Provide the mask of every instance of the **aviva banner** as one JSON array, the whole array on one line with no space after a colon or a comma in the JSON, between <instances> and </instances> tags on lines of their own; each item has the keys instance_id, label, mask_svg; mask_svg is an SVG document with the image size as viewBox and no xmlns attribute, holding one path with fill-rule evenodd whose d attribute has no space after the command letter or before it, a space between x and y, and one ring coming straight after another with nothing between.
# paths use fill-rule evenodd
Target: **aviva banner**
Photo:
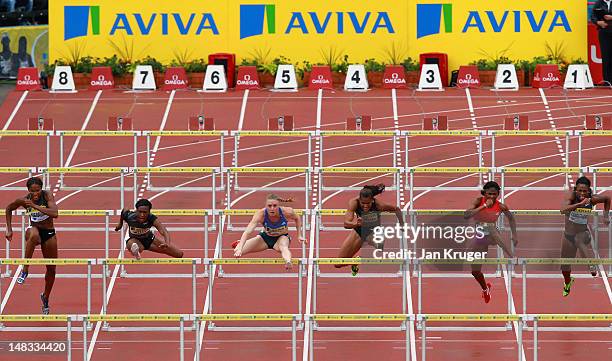
<instances>
[{"instance_id":1,"label":"aviva banner","mask_svg":"<svg viewBox=\"0 0 612 361\"><path fill-rule=\"evenodd\" d=\"M134 0L123 2L112 0L55 0L50 3L50 55L52 60L74 54L77 48L84 55L104 57L120 52L119 56L137 59L149 55L167 63L178 54L187 54L192 58L202 58L213 52L233 52L241 58L270 49L271 58L281 55L294 61L323 62L321 53L334 48L337 52L348 55L351 62L363 62L367 57L386 61L386 54L393 48L406 50L405 56L415 57L422 52L448 52L451 68L488 55L496 55L506 48L509 58L524 59L545 54L545 42L553 45L564 43L567 57L586 57L586 9L583 0L564 0L562 6L554 2L542 0L471 1L439 0L412 0L380 2L347 0L241 0L226 0L212 1L190 0L171 2L164 0Z\"/></svg>"}]
</instances>

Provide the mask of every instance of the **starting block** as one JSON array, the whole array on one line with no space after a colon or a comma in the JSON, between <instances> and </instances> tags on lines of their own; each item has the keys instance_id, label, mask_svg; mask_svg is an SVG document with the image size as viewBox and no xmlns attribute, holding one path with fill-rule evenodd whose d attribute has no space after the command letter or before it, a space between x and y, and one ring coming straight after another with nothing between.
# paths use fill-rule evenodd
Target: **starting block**
<instances>
[{"instance_id":1,"label":"starting block","mask_svg":"<svg viewBox=\"0 0 612 361\"><path fill-rule=\"evenodd\" d=\"M586 115L585 117L584 126L586 130L612 130L612 118L611 116L596 114L598 115Z\"/></svg>"},{"instance_id":2,"label":"starting block","mask_svg":"<svg viewBox=\"0 0 612 361\"><path fill-rule=\"evenodd\" d=\"M361 115L363 116L351 117L347 118L346 123L346 130L361 131L368 131L372 130L372 117L369 115Z\"/></svg>"},{"instance_id":3,"label":"starting block","mask_svg":"<svg viewBox=\"0 0 612 361\"><path fill-rule=\"evenodd\" d=\"M504 123L504 130L512 130L510 131L519 130L529 130L529 121L528 116L524 115L513 115L515 116L505 118Z\"/></svg>"},{"instance_id":4,"label":"starting block","mask_svg":"<svg viewBox=\"0 0 612 361\"><path fill-rule=\"evenodd\" d=\"M28 119L28 130L33 131L53 131L54 129L54 124L53 119L49 118L37 117L36 118L32 117Z\"/></svg>"},{"instance_id":5,"label":"starting block","mask_svg":"<svg viewBox=\"0 0 612 361\"><path fill-rule=\"evenodd\" d=\"M112 131L126 131L126 130L130 131L133 129L132 126L132 119L128 117L123 117L119 116L117 117L109 117L107 123L107 130Z\"/></svg>"},{"instance_id":6,"label":"starting block","mask_svg":"<svg viewBox=\"0 0 612 361\"><path fill-rule=\"evenodd\" d=\"M193 116L189 118L188 130L193 131L211 131L215 130L214 118L210 117L206 117L203 115L199 115L197 116Z\"/></svg>"},{"instance_id":7,"label":"starting block","mask_svg":"<svg viewBox=\"0 0 612 361\"><path fill-rule=\"evenodd\" d=\"M269 118L268 123L268 130L273 131L293 131L294 127L294 120L292 115L285 115L283 116Z\"/></svg>"},{"instance_id":8,"label":"starting block","mask_svg":"<svg viewBox=\"0 0 612 361\"><path fill-rule=\"evenodd\" d=\"M436 116L424 118L423 125L423 130L448 130L448 116L437 115Z\"/></svg>"}]
</instances>

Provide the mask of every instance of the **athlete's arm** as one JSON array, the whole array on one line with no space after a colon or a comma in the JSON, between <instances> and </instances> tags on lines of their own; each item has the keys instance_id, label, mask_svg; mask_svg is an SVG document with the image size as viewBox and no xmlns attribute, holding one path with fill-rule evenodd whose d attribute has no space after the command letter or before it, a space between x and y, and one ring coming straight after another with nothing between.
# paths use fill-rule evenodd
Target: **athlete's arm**
<instances>
[{"instance_id":1,"label":"athlete's arm","mask_svg":"<svg viewBox=\"0 0 612 361\"><path fill-rule=\"evenodd\" d=\"M355 213L357 209L358 201L357 199L353 199L349 201L349 205L347 210L345 214L344 223L344 228L351 229L353 229L361 226L361 218L357 216L356 215Z\"/></svg>"},{"instance_id":2,"label":"athlete's arm","mask_svg":"<svg viewBox=\"0 0 612 361\"><path fill-rule=\"evenodd\" d=\"M572 192L568 192L564 198L564 202L560 210L562 214L567 214L589 203L592 200L589 198L584 198L581 202L574 204L572 204L574 193Z\"/></svg>"},{"instance_id":3,"label":"athlete's arm","mask_svg":"<svg viewBox=\"0 0 612 361\"><path fill-rule=\"evenodd\" d=\"M119 222L115 228L115 231L120 231L123 226L124 217L129 211L130 210L123 208L125 209L122 209L120 217Z\"/></svg>"},{"instance_id":4,"label":"athlete's arm","mask_svg":"<svg viewBox=\"0 0 612 361\"><path fill-rule=\"evenodd\" d=\"M160 233L163 236L165 243L171 244L170 235L166 228L159 220L160 219L156 219L153 223L153 225Z\"/></svg>"},{"instance_id":5,"label":"athlete's arm","mask_svg":"<svg viewBox=\"0 0 612 361\"><path fill-rule=\"evenodd\" d=\"M516 220L513 214L505 204L501 203L500 204L500 208L509 221L511 232L511 239L515 247L518 243L517 234L516 224Z\"/></svg>"},{"instance_id":6,"label":"athlete's arm","mask_svg":"<svg viewBox=\"0 0 612 361\"><path fill-rule=\"evenodd\" d=\"M603 213L604 221L606 224L610 221L609 217L610 203L611 205L610 197L606 195L593 195L592 198L593 204L604 203L604 211Z\"/></svg>"},{"instance_id":7,"label":"athlete's arm","mask_svg":"<svg viewBox=\"0 0 612 361\"><path fill-rule=\"evenodd\" d=\"M46 197L47 203L47 207L43 207L35 204L35 203L28 199L24 201L26 207L30 207L42 213L47 215L52 218L58 218L58 208L56 204L52 192L43 192L40 197Z\"/></svg>"},{"instance_id":8,"label":"athlete's arm","mask_svg":"<svg viewBox=\"0 0 612 361\"><path fill-rule=\"evenodd\" d=\"M395 213L396 216L399 222L399 224L403 226L404 224L403 214L401 209L398 206L386 203L381 201L377 201L377 205L378 204L381 211Z\"/></svg>"},{"instance_id":9,"label":"athlete's arm","mask_svg":"<svg viewBox=\"0 0 612 361\"><path fill-rule=\"evenodd\" d=\"M472 202L472 206L464 212L464 219L469 219L482 210L487 206L485 205L480 205L481 198L479 197Z\"/></svg>"},{"instance_id":10,"label":"athlete's arm","mask_svg":"<svg viewBox=\"0 0 612 361\"><path fill-rule=\"evenodd\" d=\"M20 207L24 207L25 203L24 199L17 199L11 203L7 206L5 210L6 226L5 236L8 241L11 241L12 239L13 234L12 229L12 212Z\"/></svg>"},{"instance_id":11,"label":"athlete's arm","mask_svg":"<svg viewBox=\"0 0 612 361\"><path fill-rule=\"evenodd\" d=\"M305 237L302 232L302 226L301 217L297 214L295 212L293 208L289 207L282 207L282 209L284 213L288 219L293 219L296 225L297 232L298 236L300 242L304 243L308 243Z\"/></svg>"}]
</instances>

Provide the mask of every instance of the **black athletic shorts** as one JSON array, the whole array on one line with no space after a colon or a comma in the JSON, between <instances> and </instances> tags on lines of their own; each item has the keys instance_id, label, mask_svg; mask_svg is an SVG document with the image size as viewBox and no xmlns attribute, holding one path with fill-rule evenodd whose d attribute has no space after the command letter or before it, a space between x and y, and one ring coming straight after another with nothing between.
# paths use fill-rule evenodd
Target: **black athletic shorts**
<instances>
[{"instance_id":1,"label":"black athletic shorts","mask_svg":"<svg viewBox=\"0 0 612 361\"><path fill-rule=\"evenodd\" d=\"M282 234L284 235L273 237L275 236L270 236L266 233L262 231L259 234L263 239L268 246L269 249L273 249L276 243L280 237L285 236L291 241L290 235L286 234Z\"/></svg>"},{"instance_id":2,"label":"black athletic shorts","mask_svg":"<svg viewBox=\"0 0 612 361\"><path fill-rule=\"evenodd\" d=\"M134 237L130 235L130 238L125 242L127 243L130 239L134 239L140 242L143 246L145 250L149 250L149 249L155 238L155 235L152 233L154 232L150 232L141 237Z\"/></svg>"}]
</instances>

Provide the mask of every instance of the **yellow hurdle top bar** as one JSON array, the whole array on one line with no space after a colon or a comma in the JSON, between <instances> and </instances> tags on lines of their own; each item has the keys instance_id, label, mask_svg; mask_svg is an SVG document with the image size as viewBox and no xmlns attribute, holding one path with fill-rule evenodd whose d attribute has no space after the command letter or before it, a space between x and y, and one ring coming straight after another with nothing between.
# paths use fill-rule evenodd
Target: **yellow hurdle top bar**
<instances>
[{"instance_id":1,"label":"yellow hurdle top bar","mask_svg":"<svg viewBox=\"0 0 612 361\"><path fill-rule=\"evenodd\" d=\"M229 258L225 259L211 259L210 262L212 264L217 264L226 265L230 264L253 265L270 265L285 264L284 259L280 258ZM291 260L293 264L299 264L300 259L295 258Z\"/></svg>"},{"instance_id":2,"label":"yellow hurdle top bar","mask_svg":"<svg viewBox=\"0 0 612 361\"><path fill-rule=\"evenodd\" d=\"M112 259L105 259L100 261L109 265L125 265L129 264L148 265L158 265L162 264L167 265L190 265L194 263L199 264L201 263L201 259L193 258L142 258L139 260L131 258L127 259L118 259L114 258Z\"/></svg>"},{"instance_id":3,"label":"yellow hurdle top bar","mask_svg":"<svg viewBox=\"0 0 612 361\"><path fill-rule=\"evenodd\" d=\"M63 130L61 131L57 131L58 135L70 136L91 137L116 137L137 136L141 135L141 131L119 131L97 130Z\"/></svg>"},{"instance_id":4,"label":"yellow hurdle top bar","mask_svg":"<svg viewBox=\"0 0 612 361\"><path fill-rule=\"evenodd\" d=\"M488 132L490 135L499 136L562 136L571 135L573 131L553 130L492 130Z\"/></svg>"},{"instance_id":5,"label":"yellow hurdle top bar","mask_svg":"<svg viewBox=\"0 0 612 361\"><path fill-rule=\"evenodd\" d=\"M30 172L34 173L37 169L34 167L0 167L0 173L25 173Z\"/></svg>"},{"instance_id":6,"label":"yellow hurdle top bar","mask_svg":"<svg viewBox=\"0 0 612 361\"><path fill-rule=\"evenodd\" d=\"M310 318L319 321L404 321L410 317L406 314L315 314L310 316Z\"/></svg>"},{"instance_id":7,"label":"yellow hurdle top bar","mask_svg":"<svg viewBox=\"0 0 612 361\"><path fill-rule=\"evenodd\" d=\"M0 136L42 136L53 135L53 131L43 131L17 130L0 130Z\"/></svg>"},{"instance_id":8,"label":"yellow hurdle top bar","mask_svg":"<svg viewBox=\"0 0 612 361\"><path fill-rule=\"evenodd\" d=\"M167 216L201 216L208 215L210 211L203 209L155 209L151 212L156 215Z\"/></svg>"},{"instance_id":9,"label":"yellow hurdle top bar","mask_svg":"<svg viewBox=\"0 0 612 361\"><path fill-rule=\"evenodd\" d=\"M79 265L96 264L96 259L68 259L38 258L34 259L20 258L4 258L0 260L0 264L15 265Z\"/></svg>"},{"instance_id":10,"label":"yellow hurdle top bar","mask_svg":"<svg viewBox=\"0 0 612 361\"><path fill-rule=\"evenodd\" d=\"M406 131L401 133L410 136L478 136L482 134L486 134L487 133L475 130L444 130L436 131L418 130L413 131Z\"/></svg>"},{"instance_id":11,"label":"yellow hurdle top bar","mask_svg":"<svg viewBox=\"0 0 612 361\"><path fill-rule=\"evenodd\" d=\"M432 167L413 167L409 168L410 172L417 173L480 173L491 172L494 168L484 167Z\"/></svg>"},{"instance_id":12,"label":"yellow hurdle top bar","mask_svg":"<svg viewBox=\"0 0 612 361\"><path fill-rule=\"evenodd\" d=\"M381 131L377 130L365 131L330 130L328 131L321 131L318 133L322 136L346 136L363 137L386 136L399 136L401 132L391 131Z\"/></svg>"},{"instance_id":13,"label":"yellow hurdle top bar","mask_svg":"<svg viewBox=\"0 0 612 361\"><path fill-rule=\"evenodd\" d=\"M323 173L397 173L402 171L402 168L386 167L334 167L332 168L317 168Z\"/></svg>"},{"instance_id":14,"label":"yellow hurdle top bar","mask_svg":"<svg viewBox=\"0 0 612 361\"><path fill-rule=\"evenodd\" d=\"M210 173L219 171L219 168L207 167L140 167L136 168L131 168L135 171L141 173Z\"/></svg>"},{"instance_id":15,"label":"yellow hurdle top bar","mask_svg":"<svg viewBox=\"0 0 612 361\"><path fill-rule=\"evenodd\" d=\"M0 322L67 322L69 315L0 315Z\"/></svg>"},{"instance_id":16,"label":"yellow hurdle top bar","mask_svg":"<svg viewBox=\"0 0 612 361\"><path fill-rule=\"evenodd\" d=\"M539 314L537 315L533 315L533 317L537 317L538 321L612 321L612 314Z\"/></svg>"},{"instance_id":17,"label":"yellow hurdle top bar","mask_svg":"<svg viewBox=\"0 0 612 361\"><path fill-rule=\"evenodd\" d=\"M254 130L243 130L241 131L233 131L230 133L234 136L244 136L261 137L265 136L276 137L306 137L310 135L314 135L314 132L308 131L276 131Z\"/></svg>"},{"instance_id":18,"label":"yellow hurdle top bar","mask_svg":"<svg viewBox=\"0 0 612 361\"><path fill-rule=\"evenodd\" d=\"M98 216L113 215L115 211L109 210L63 210L59 209L59 215L64 216Z\"/></svg>"},{"instance_id":19,"label":"yellow hurdle top bar","mask_svg":"<svg viewBox=\"0 0 612 361\"><path fill-rule=\"evenodd\" d=\"M253 215L258 211L262 210L264 208L259 208L257 209L225 209L219 210L220 213L226 215ZM307 213L307 211L302 209L293 209L294 213L298 215L302 215L306 213Z\"/></svg>"},{"instance_id":20,"label":"yellow hurdle top bar","mask_svg":"<svg viewBox=\"0 0 612 361\"><path fill-rule=\"evenodd\" d=\"M300 318L300 315L284 314L204 314L197 316L203 321L289 321Z\"/></svg>"},{"instance_id":21,"label":"yellow hurdle top bar","mask_svg":"<svg viewBox=\"0 0 612 361\"><path fill-rule=\"evenodd\" d=\"M87 317L89 321L96 322L104 321L107 322L111 322L126 321L130 322L145 321L180 321L181 317L185 320L190 319L189 315L169 314L107 314L105 315L92 315Z\"/></svg>"},{"instance_id":22,"label":"yellow hurdle top bar","mask_svg":"<svg viewBox=\"0 0 612 361\"><path fill-rule=\"evenodd\" d=\"M295 173L306 172L310 169L306 167L231 167L226 169L231 172L236 173Z\"/></svg>"},{"instance_id":23,"label":"yellow hurdle top bar","mask_svg":"<svg viewBox=\"0 0 612 361\"><path fill-rule=\"evenodd\" d=\"M581 168L577 167L514 167L508 168L500 167L497 172L512 173L577 173L581 172Z\"/></svg>"},{"instance_id":24,"label":"yellow hurdle top bar","mask_svg":"<svg viewBox=\"0 0 612 361\"><path fill-rule=\"evenodd\" d=\"M46 168L42 167L38 168L39 172L54 173L119 173L123 171L128 171L128 168L112 167L52 167Z\"/></svg>"},{"instance_id":25,"label":"yellow hurdle top bar","mask_svg":"<svg viewBox=\"0 0 612 361\"><path fill-rule=\"evenodd\" d=\"M520 315L498 314L425 314L420 316L428 321L493 321L518 321L521 317Z\"/></svg>"},{"instance_id":26,"label":"yellow hurdle top bar","mask_svg":"<svg viewBox=\"0 0 612 361\"><path fill-rule=\"evenodd\" d=\"M577 130L575 135L594 136L612 136L612 131L608 130Z\"/></svg>"},{"instance_id":27,"label":"yellow hurdle top bar","mask_svg":"<svg viewBox=\"0 0 612 361\"><path fill-rule=\"evenodd\" d=\"M205 130L197 131L175 130L166 130L162 131L147 131L143 132L143 135L158 136L216 136L227 135L227 131L203 131Z\"/></svg>"},{"instance_id":28,"label":"yellow hurdle top bar","mask_svg":"<svg viewBox=\"0 0 612 361\"><path fill-rule=\"evenodd\" d=\"M343 264L377 264L381 265L386 264L403 264L405 261L405 259L388 259L366 258L319 258L314 260L315 262L322 265Z\"/></svg>"}]
</instances>

